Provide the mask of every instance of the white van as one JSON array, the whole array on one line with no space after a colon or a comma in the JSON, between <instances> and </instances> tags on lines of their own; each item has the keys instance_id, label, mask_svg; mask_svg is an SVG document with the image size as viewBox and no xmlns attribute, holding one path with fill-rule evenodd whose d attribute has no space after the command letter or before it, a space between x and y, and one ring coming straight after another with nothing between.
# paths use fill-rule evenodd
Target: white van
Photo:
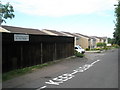
<instances>
[{"instance_id":1,"label":"white van","mask_svg":"<svg viewBox=\"0 0 120 90\"><path fill-rule=\"evenodd\" d=\"M84 54L85 52L85 50L78 45L75 45L75 50L80 53Z\"/></svg>"}]
</instances>

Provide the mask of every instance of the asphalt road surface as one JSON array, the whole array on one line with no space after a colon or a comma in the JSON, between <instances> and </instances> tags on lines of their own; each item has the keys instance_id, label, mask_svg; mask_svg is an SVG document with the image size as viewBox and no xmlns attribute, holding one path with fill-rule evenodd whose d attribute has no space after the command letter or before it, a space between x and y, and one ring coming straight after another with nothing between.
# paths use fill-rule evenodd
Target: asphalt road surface
<instances>
[{"instance_id":1,"label":"asphalt road surface","mask_svg":"<svg viewBox=\"0 0 120 90\"><path fill-rule=\"evenodd\" d=\"M48 88L118 88L118 50L116 49L114 50L110 50L100 53L88 53L84 54L87 56L84 58L72 58L63 60L57 63L43 68L39 70L35 70L35 71L26 75L21 76L7 81L3 83L3 88L36 88L36 90L38 90Z\"/></svg>"}]
</instances>

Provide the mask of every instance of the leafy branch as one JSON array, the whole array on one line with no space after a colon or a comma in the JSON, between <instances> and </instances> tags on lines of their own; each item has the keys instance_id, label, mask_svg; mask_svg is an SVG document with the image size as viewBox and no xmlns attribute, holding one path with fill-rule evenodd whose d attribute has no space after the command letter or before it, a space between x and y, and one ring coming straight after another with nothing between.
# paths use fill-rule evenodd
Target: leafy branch
<instances>
[{"instance_id":1,"label":"leafy branch","mask_svg":"<svg viewBox=\"0 0 120 90\"><path fill-rule=\"evenodd\" d=\"M14 12L13 6L8 3L4 5L1 3L1 0L0 3L0 24L4 22L6 23L5 19L11 18L9 19L11 19L15 17L16 16L12 13Z\"/></svg>"}]
</instances>

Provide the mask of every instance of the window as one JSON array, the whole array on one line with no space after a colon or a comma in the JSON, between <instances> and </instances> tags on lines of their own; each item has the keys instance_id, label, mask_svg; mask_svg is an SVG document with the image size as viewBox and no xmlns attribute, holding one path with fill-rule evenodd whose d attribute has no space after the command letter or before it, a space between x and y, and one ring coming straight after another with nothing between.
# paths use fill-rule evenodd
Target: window
<instances>
[{"instance_id":1,"label":"window","mask_svg":"<svg viewBox=\"0 0 120 90\"><path fill-rule=\"evenodd\" d=\"M76 40L77 40L81 39L77 37Z\"/></svg>"}]
</instances>

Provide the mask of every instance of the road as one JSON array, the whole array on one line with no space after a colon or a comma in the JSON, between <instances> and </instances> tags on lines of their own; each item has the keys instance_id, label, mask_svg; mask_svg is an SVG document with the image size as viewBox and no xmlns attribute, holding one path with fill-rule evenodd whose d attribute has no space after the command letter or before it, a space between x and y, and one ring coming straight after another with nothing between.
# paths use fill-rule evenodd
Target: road
<instances>
[{"instance_id":1,"label":"road","mask_svg":"<svg viewBox=\"0 0 120 90\"><path fill-rule=\"evenodd\" d=\"M55 64L43 68L39 70L36 70L32 73L15 78L11 80L9 80L3 83L3 87L8 88L36 88L36 90L38 90L46 88L118 88L118 50L116 49L114 50L110 50L100 53L88 53L84 54L87 56L84 58L72 58L64 60L61 61Z\"/></svg>"}]
</instances>

